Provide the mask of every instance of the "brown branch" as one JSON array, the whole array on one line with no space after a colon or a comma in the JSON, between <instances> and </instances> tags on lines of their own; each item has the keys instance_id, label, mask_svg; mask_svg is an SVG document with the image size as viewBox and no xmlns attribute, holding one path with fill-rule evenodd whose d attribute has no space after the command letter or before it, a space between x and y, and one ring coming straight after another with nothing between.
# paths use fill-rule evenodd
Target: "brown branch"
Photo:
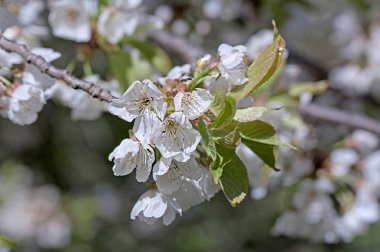
<instances>
[{"instance_id":1,"label":"brown branch","mask_svg":"<svg viewBox=\"0 0 380 252\"><path fill-rule=\"evenodd\" d=\"M6 51L11 53L15 53L19 55L28 63L33 65L40 71L56 79L61 80L68 84L70 86L75 89L80 89L88 93L93 97L98 99L102 101L111 102L111 100L115 98L110 92L102 88L91 82L86 81L75 77L71 75L65 70L54 67L51 63L47 62L44 58L29 51L29 50L25 45L17 43L6 38L0 33L0 48Z\"/></svg>"},{"instance_id":2,"label":"brown branch","mask_svg":"<svg viewBox=\"0 0 380 252\"><path fill-rule=\"evenodd\" d=\"M361 114L357 114L330 107L322 106L314 104L309 104L307 105L302 105L300 108L300 113L306 117L311 117L325 121L333 123L342 124L348 126L352 128L360 128L374 133L380 135L380 122L376 120Z\"/></svg>"},{"instance_id":3,"label":"brown branch","mask_svg":"<svg viewBox=\"0 0 380 252\"><path fill-rule=\"evenodd\" d=\"M198 59L208 53L202 49L191 44L181 37L175 36L165 31L160 30L156 30L148 33L147 38L151 41L163 48L167 51L172 53L178 57L182 60L187 63L195 63L197 59Z\"/></svg>"}]
</instances>

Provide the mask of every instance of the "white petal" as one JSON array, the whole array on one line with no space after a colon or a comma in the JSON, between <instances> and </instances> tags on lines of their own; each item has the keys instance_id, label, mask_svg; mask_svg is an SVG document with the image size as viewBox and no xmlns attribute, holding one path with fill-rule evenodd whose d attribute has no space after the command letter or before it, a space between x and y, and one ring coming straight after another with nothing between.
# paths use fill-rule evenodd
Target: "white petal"
<instances>
[{"instance_id":1,"label":"white petal","mask_svg":"<svg viewBox=\"0 0 380 252\"><path fill-rule=\"evenodd\" d=\"M157 176L159 176L165 174L168 170L172 161L172 159L168 159L161 157L161 159L154 165L153 170L153 177L156 181Z\"/></svg>"},{"instance_id":2,"label":"white petal","mask_svg":"<svg viewBox=\"0 0 380 252\"><path fill-rule=\"evenodd\" d=\"M109 155L109 159L110 161L114 159L115 166L114 164L113 168L113 171L115 176L123 176L129 174L136 168L135 159L137 154L139 150L139 144L136 142L130 139L124 139L119 146L116 147L113 152Z\"/></svg>"},{"instance_id":3,"label":"white petal","mask_svg":"<svg viewBox=\"0 0 380 252\"><path fill-rule=\"evenodd\" d=\"M113 158L117 159L120 158L125 157L127 153L131 153L136 154L139 150L138 143L130 139L124 139L120 144L120 145L115 148L113 152L109 155L109 159L111 162Z\"/></svg>"},{"instance_id":4,"label":"white petal","mask_svg":"<svg viewBox=\"0 0 380 252\"><path fill-rule=\"evenodd\" d=\"M136 173L136 178L138 182L146 182L148 179L152 169L152 165L155 159L155 154L153 150L153 149L148 146L145 149L140 143L139 150L139 151L135 159Z\"/></svg>"},{"instance_id":5,"label":"white petal","mask_svg":"<svg viewBox=\"0 0 380 252\"><path fill-rule=\"evenodd\" d=\"M184 93L183 92L179 92L174 98L174 100L173 98L174 102L175 110L177 111L181 111L182 109L182 98L184 97Z\"/></svg>"},{"instance_id":6,"label":"white petal","mask_svg":"<svg viewBox=\"0 0 380 252\"><path fill-rule=\"evenodd\" d=\"M174 192L179 190L182 184L185 179L199 180L201 177L200 169L195 160L195 159L191 158L186 162L178 162L173 160L168 170L162 175L156 175L156 184L159 191L165 194L170 194Z\"/></svg>"},{"instance_id":7,"label":"white petal","mask_svg":"<svg viewBox=\"0 0 380 252\"><path fill-rule=\"evenodd\" d=\"M157 128L161 123L161 122L158 118L156 113L155 113L151 111L145 113L141 116L136 119L134 123L133 130L133 131L135 135L143 145L147 145L150 144L151 140L155 133L157 129Z\"/></svg>"},{"instance_id":8,"label":"white petal","mask_svg":"<svg viewBox=\"0 0 380 252\"><path fill-rule=\"evenodd\" d=\"M167 226L171 224L175 219L176 217L176 213L174 209L170 207L169 206L166 212L163 216L163 224Z\"/></svg>"},{"instance_id":9,"label":"white petal","mask_svg":"<svg viewBox=\"0 0 380 252\"><path fill-rule=\"evenodd\" d=\"M185 160L189 158L190 154L195 150L201 139L199 132L192 128L191 124L185 117L181 112L175 112L170 115L159 129L158 128L154 139L154 143L159 150L163 157L168 158L174 158L179 155L183 155L181 160Z\"/></svg>"},{"instance_id":10,"label":"white petal","mask_svg":"<svg viewBox=\"0 0 380 252\"><path fill-rule=\"evenodd\" d=\"M151 217L155 218L159 218L163 216L166 211L168 206L166 201L163 200L160 193L157 192L153 197L151 197L149 202L145 210L144 211L144 216L149 218Z\"/></svg>"}]
</instances>

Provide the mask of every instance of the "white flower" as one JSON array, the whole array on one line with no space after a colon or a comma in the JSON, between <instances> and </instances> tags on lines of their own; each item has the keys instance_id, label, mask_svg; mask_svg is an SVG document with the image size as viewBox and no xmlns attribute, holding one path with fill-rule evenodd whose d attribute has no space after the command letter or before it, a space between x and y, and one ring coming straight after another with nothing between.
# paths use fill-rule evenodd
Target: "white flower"
<instances>
[{"instance_id":1,"label":"white flower","mask_svg":"<svg viewBox=\"0 0 380 252\"><path fill-rule=\"evenodd\" d=\"M148 146L144 146L140 143L129 139L124 139L114 150L109 156L110 161L114 160L115 166L114 164L113 169L114 175L118 176L122 176L130 174L134 170L136 169L136 178L138 182L146 182L149 177L155 157L154 152L152 148Z\"/></svg>"},{"instance_id":2,"label":"white flower","mask_svg":"<svg viewBox=\"0 0 380 252\"><path fill-rule=\"evenodd\" d=\"M144 0L114 0L114 5L121 8L128 9L133 9L139 7L143 1Z\"/></svg>"},{"instance_id":3,"label":"white flower","mask_svg":"<svg viewBox=\"0 0 380 252\"><path fill-rule=\"evenodd\" d=\"M176 111L184 112L182 113L190 120L196 119L205 112L206 112L213 101L214 97L210 93L210 92L204 89L197 88L196 90L190 93L186 92L179 92L174 98L174 103Z\"/></svg>"},{"instance_id":4,"label":"white flower","mask_svg":"<svg viewBox=\"0 0 380 252\"><path fill-rule=\"evenodd\" d=\"M376 149L376 148L379 144L379 138L374 134L370 132L363 130L358 130L360 129L353 131L351 138L354 143L355 147L361 151L362 152L367 153L372 151Z\"/></svg>"},{"instance_id":5,"label":"white flower","mask_svg":"<svg viewBox=\"0 0 380 252\"><path fill-rule=\"evenodd\" d=\"M375 80L375 76L373 72L368 68L362 68L359 66L352 64L347 65L335 68L329 73L329 79L333 87L337 88L350 95L362 95L367 94L370 90Z\"/></svg>"},{"instance_id":6,"label":"white flower","mask_svg":"<svg viewBox=\"0 0 380 252\"><path fill-rule=\"evenodd\" d=\"M185 211L191 207L199 204L205 201L205 200L209 200L220 190L220 186L214 183L212 176L210 172L207 168L201 166L196 169L196 174L191 176L194 178L183 178L181 181L179 190L176 191L170 194L175 199L181 207L182 211Z\"/></svg>"},{"instance_id":7,"label":"white flower","mask_svg":"<svg viewBox=\"0 0 380 252\"><path fill-rule=\"evenodd\" d=\"M205 197L202 189L197 182L197 181L189 179L185 179L181 181L181 185L179 189L171 194L172 197L176 199L182 210L182 211L186 211L187 210L191 207L199 204L205 201Z\"/></svg>"},{"instance_id":8,"label":"white flower","mask_svg":"<svg viewBox=\"0 0 380 252\"><path fill-rule=\"evenodd\" d=\"M191 124L181 112L175 112L168 116L157 130L154 139L154 143L164 158L173 158L179 161L186 161L190 158L190 154L195 150L201 139L201 136L199 132L192 128Z\"/></svg>"},{"instance_id":9,"label":"white flower","mask_svg":"<svg viewBox=\"0 0 380 252\"><path fill-rule=\"evenodd\" d=\"M377 151L372 153L365 158L363 162L363 173L365 181L366 181L373 184L374 185L379 186L380 184L380 151Z\"/></svg>"},{"instance_id":10,"label":"white flower","mask_svg":"<svg viewBox=\"0 0 380 252\"><path fill-rule=\"evenodd\" d=\"M43 91L38 85L35 80L33 76L29 73L25 72L23 75L23 84L15 88L15 89L10 95L6 115L13 123L21 125L27 125L32 123L36 121L38 116L37 113L42 110L43 106L46 102Z\"/></svg>"},{"instance_id":11,"label":"white flower","mask_svg":"<svg viewBox=\"0 0 380 252\"><path fill-rule=\"evenodd\" d=\"M348 242L352 241L355 236L363 234L367 231L369 224L379 221L379 204L374 192L378 190L374 188L367 184L363 184L363 186L356 191L355 200L352 207L348 211L342 215L337 226L337 231L344 241Z\"/></svg>"},{"instance_id":12,"label":"white flower","mask_svg":"<svg viewBox=\"0 0 380 252\"><path fill-rule=\"evenodd\" d=\"M347 175L353 165L359 161L359 156L355 150L348 148L339 148L341 149L336 149L331 152L331 171L334 176L338 176L338 177Z\"/></svg>"},{"instance_id":13,"label":"white flower","mask_svg":"<svg viewBox=\"0 0 380 252\"><path fill-rule=\"evenodd\" d=\"M2 96L4 95L0 95L0 115L6 118L7 118L7 113L9 102L9 101L8 97Z\"/></svg>"},{"instance_id":14,"label":"white flower","mask_svg":"<svg viewBox=\"0 0 380 252\"><path fill-rule=\"evenodd\" d=\"M191 66L190 64L186 64L182 66L176 66L174 67L170 70L165 78L160 78L159 80L162 85L165 85L167 80L186 80L190 78L191 74Z\"/></svg>"},{"instance_id":15,"label":"white flower","mask_svg":"<svg viewBox=\"0 0 380 252\"><path fill-rule=\"evenodd\" d=\"M91 38L91 34L90 13L86 8L87 6L82 1L66 0L59 0L53 2L49 15L49 22L51 26L52 31L55 36L71 40L78 42L88 42Z\"/></svg>"},{"instance_id":16,"label":"white flower","mask_svg":"<svg viewBox=\"0 0 380 252\"><path fill-rule=\"evenodd\" d=\"M123 10L119 9L114 6L109 7L104 9L101 14L98 20L97 27L98 32L110 43L115 44L119 42L125 34L132 35L136 29L138 24L138 16L133 14L133 12L127 12Z\"/></svg>"},{"instance_id":17,"label":"white flower","mask_svg":"<svg viewBox=\"0 0 380 252\"><path fill-rule=\"evenodd\" d=\"M128 89L121 98L113 100L107 107L111 113L129 122L136 119L133 129L135 135L144 145L149 144L152 137L164 116L167 108L167 104L164 100L160 91L150 80L144 80L143 82L135 81Z\"/></svg>"},{"instance_id":18,"label":"white flower","mask_svg":"<svg viewBox=\"0 0 380 252\"><path fill-rule=\"evenodd\" d=\"M148 112L153 112L159 119L163 119L166 109L167 104L164 100L160 91L150 80L144 80L143 82L137 81L134 82L123 95L120 99L114 99L108 106L109 112L129 122L130 122L138 117L143 115Z\"/></svg>"},{"instance_id":19,"label":"white flower","mask_svg":"<svg viewBox=\"0 0 380 252\"><path fill-rule=\"evenodd\" d=\"M182 216L182 211L178 203L174 199L159 192L155 189L151 189L142 195L134 206L131 212L131 219L135 220L137 216L141 221L151 224L155 222L162 217L164 225L168 225L173 222L177 213Z\"/></svg>"},{"instance_id":20,"label":"white flower","mask_svg":"<svg viewBox=\"0 0 380 252\"><path fill-rule=\"evenodd\" d=\"M209 200L221 189L219 184L215 184L215 183L211 174L208 168L204 167L201 166L200 168L202 176L200 180L197 183L202 190L202 193L205 199L208 200Z\"/></svg>"},{"instance_id":21,"label":"white flower","mask_svg":"<svg viewBox=\"0 0 380 252\"><path fill-rule=\"evenodd\" d=\"M0 50L0 65L4 67L10 67L14 64L18 64L22 62L23 61L21 57L18 55L14 53L9 53L1 49Z\"/></svg>"},{"instance_id":22,"label":"white flower","mask_svg":"<svg viewBox=\"0 0 380 252\"><path fill-rule=\"evenodd\" d=\"M202 176L200 169L197 163L194 158L191 158L185 162L179 162L175 160L161 158L155 165L153 169L153 177L156 181L156 184L159 191L166 194L170 194L174 192L179 190L183 181L187 179L196 180L200 179Z\"/></svg>"},{"instance_id":23,"label":"white flower","mask_svg":"<svg viewBox=\"0 0 380 252\"><path fill-rule=\"evenodd\" d=\"M324 181L320 181L304 180L300 187L296 193L294 199L293 204L295 208L294 211L287 211L284 213L277 219L272 231L273 235L285 235L296 238L307 238L313 241L329 243L335 243L339 240L339 236L336 231L336 226L339 220L339 216L334 207L333 202L327 193L332 188L325 188L325 186L318 185L318 183L324 183Z\"/></svg>"},{"instance_id":24,"label":"white flower","mask_svg":"<svg viewBox=\"0 0 380 252\"><path fill-rule=\"evenodd\" d=\"M220 62L218 66L220 72L223 77L230 83L234 85L242 85L249 80L244 76L248 68L247 64L245 63L247 56L247 48L241 45L233 47L229 45L225 44L221 44L218 49L218 53L220 57Z\"/></svg>"},{"instance_id":25,"label":"white flower","mask_svg":"<svg viewBox=\"0 0 380 252\"><path fill-rule=\"evenodd\" d=\"M44 2L41 0L30 0L32 1L27 1L23 6L19 6L21 7L19 11L18 18L21 24L28 25L32 23L37 20L44 8Z\"/></svg>"}]
</instances>

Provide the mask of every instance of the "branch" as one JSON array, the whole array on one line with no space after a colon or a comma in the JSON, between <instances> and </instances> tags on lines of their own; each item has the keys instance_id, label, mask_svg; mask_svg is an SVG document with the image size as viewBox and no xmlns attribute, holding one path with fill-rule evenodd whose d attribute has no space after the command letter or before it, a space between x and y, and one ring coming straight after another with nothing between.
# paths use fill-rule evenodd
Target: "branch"
<instances>
[{"instance_id":1,"label":"branch","mask_svg":"<svg viewBox=\"0 0 380 252\"><path fill-rule=\"evenodd\" d=\"M321 106L314 104L310 104L306 105L302 105L300 108L300 113L306 117L308 116L325 121L334 123L341 124L354 128L360 128L374 133L380 135L380 122L376 120L361 114L356 114L331 107Z\"/></svg>"},{"instance_id":2,"label":"branch","mask_svg":"<svg viewBox=\"0 0 380 252\"><path fill-rule=\"evenodd\" d=\"M94 84L94 83L79 79L71 75L65 70L57 68L48 62L42 57L31 52L29 50L25 45L17 43L6 38L0 33L0 48L10 53L15 53L19 55L28 63L33 65L40 71L58 80L62 80L70 86L75 89L81 89L89 94L93 97L98 99L102 101L111 102L111 100L115 98L110 92Z\"/></svg>"},{"instance_id":3,"label":"branch","mask_svg":"<svg viewBox=\"0 0 380 252\"><path fill-rule=\"evenodd\" d=\"M188 63L194 63L200 58L204 56L207 52L202 49L191 44L182 38L173 35L168 32L157 30L156 31L152 31L147 34L147 38L151 41L163 48L167 51L174 54L182 60Z\"/></svg>"}]
</instances>

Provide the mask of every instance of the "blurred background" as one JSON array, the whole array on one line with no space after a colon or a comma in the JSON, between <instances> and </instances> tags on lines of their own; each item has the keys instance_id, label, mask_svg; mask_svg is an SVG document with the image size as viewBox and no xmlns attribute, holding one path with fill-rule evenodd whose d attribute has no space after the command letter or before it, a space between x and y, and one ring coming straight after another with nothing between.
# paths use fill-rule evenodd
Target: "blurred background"
<instances>
[{"instance_id":1,"label":"blurred background","mask_svg":"<svg viewBox=\"0 0 380 252\"><path fill-rule=\"evenodd\" d=\"M109 251L313 251L380 251L380 206L378 200L380 193L380 159L378 135L348 125L331 123L300 112L301 104L310 103L336 108L351 114L360 114L380 121L380 2L376 0L233 0L199 0L175 1L145 0L141 5L142 11L161 20L165 30L214 55L220 43L247 45L251 61L272 39L272 20L276 21L281 34L287 42L287 59L281 72L270 87L256 98L285 108L266 117L275 125L282 138L298 147L297 151L280 148L277 152L279 172L274 172L255 159L244 160L249 166L251 193L242 204L232 208L220 192L211 201L192 208L167 227L159 223L152 225L130 220L130 212L137 199L145 189L144 185L136 183L134 176L115 177L112 172L112 163L107 159L110 152L126 137L131 125L105 112L92 121L73 117L73 109L51 100L47 103L34 124L27 126L18 126L0 117L0 233L20 244L14 251L68 251L72 252ZM159 59L167 65L157 73L153 62L132 52L132 57L126 67L133 70L126 81L165 74L173 66L189 63L168 51ZM81 55L75 42L45 35L41 41L42 45L61 52L62 56L54 64L64 68ZM89 64L93 71L107 81L116 75L102 53L93 52ZM0 13L3 26L12 4L25 5L27 1L5 1ZM87 75L84 61L79 60L71 69L79 78ZM48 10L44 8L40 17L49 29Z\"/></svg>"}]
</instances>

